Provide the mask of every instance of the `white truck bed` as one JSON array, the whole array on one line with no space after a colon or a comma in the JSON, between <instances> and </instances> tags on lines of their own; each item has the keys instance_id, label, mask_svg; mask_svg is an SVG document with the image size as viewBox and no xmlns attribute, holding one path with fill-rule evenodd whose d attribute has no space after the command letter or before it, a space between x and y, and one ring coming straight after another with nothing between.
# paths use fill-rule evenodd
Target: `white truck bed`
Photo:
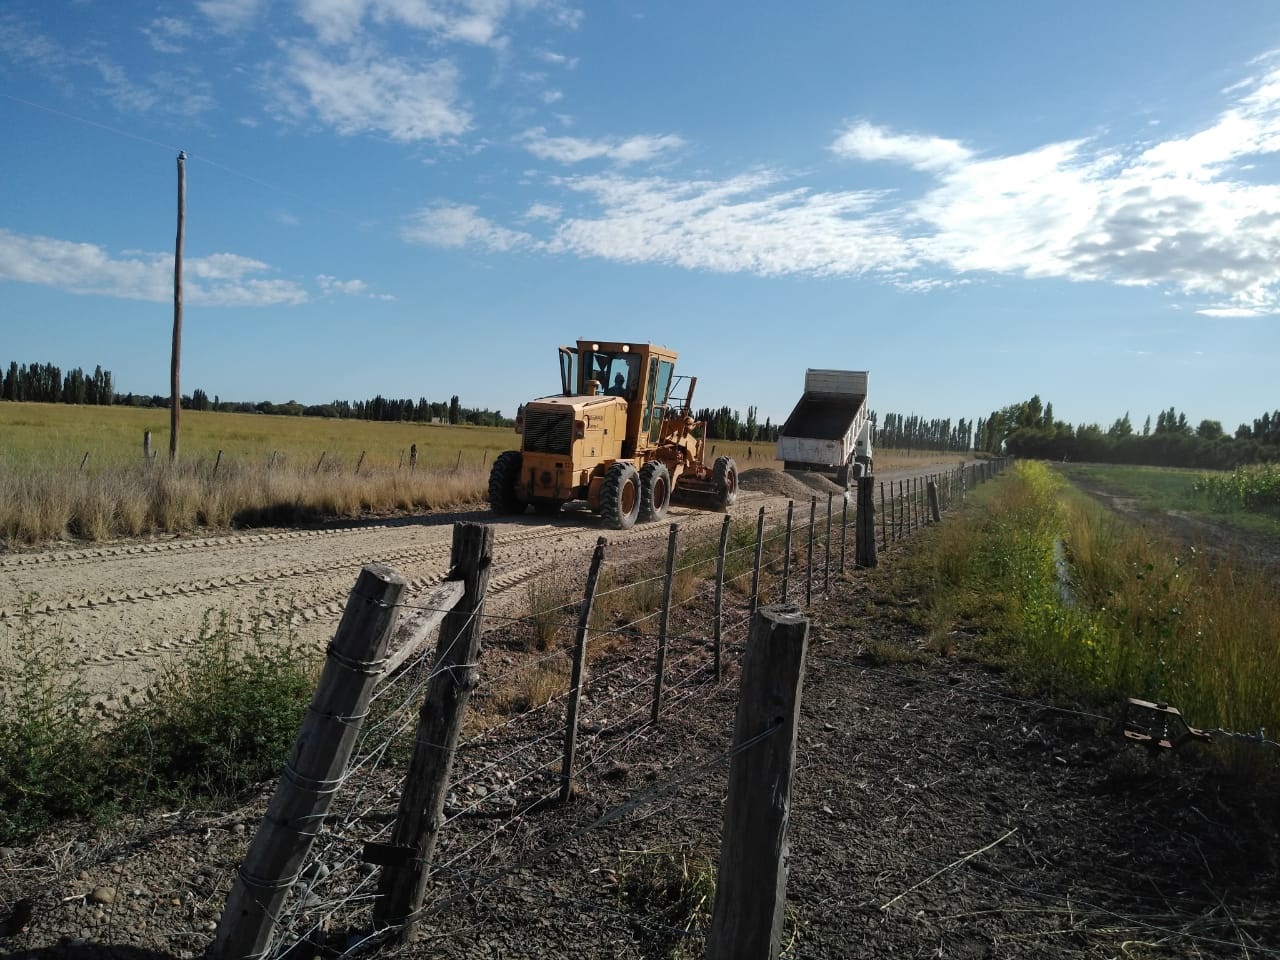
<instances>
[{"instance_id":1,"label":"white truck bed","mask_svg":"<svg viewBox=\"0 0 1280 960\"><path fill-rule=\"evenodd\" d=\"M871 459L870 440L871 424L868 419L866 405L868 382L868 372L809 368L806 372L804 394L780 430L777 447L777 458L783 461L786 469L840 474L843 470L847 482L848 470L856 460L864 463L869 472Z\"/></svg>"}]
</instances>

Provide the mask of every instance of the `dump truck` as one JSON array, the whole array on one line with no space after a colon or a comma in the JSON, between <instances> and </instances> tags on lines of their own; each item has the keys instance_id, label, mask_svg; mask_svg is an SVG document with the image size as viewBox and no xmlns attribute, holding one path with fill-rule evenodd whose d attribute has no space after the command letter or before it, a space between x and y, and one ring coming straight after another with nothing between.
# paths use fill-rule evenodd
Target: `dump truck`
<instances>
[{"instance_id":1,"label":"dump truck","mask_svg":"<svg viewBox=\"0 0 1280 960\"><path fill-rule=\"evenodd\" d=\"M831 477L838 484L847 488L854 478L871 474L873 461L872 444L874 425L867 412L868 372L809 368L805 374L804 393L780 430L777 445L777 458L783 462L785 470L795 472L814 472Z\"/></svg>"},{"instance_id":2,"label":"dump truck","mask_svg":"<svg viewBox=\"0 0 1280 960\"><path fill-rule=\"evenodd\" d=\"M697 379L674 373L678 353L656 344L578 340L575 345L559 347L561 392L524 403L516 418L515 430L521 437L520 449L503 452L495 459L489 476L488 495L492 510L499 515L519 515L531 507L539 513L554 514L571 501L582 501L612 529L628 529L637 523L661 520L672 502L713 510L725 510L737 500L737 466L732 457L720 456L709 466L704 463L706 425L692 418L692 401Z\"/></svg>"}]
</instances>

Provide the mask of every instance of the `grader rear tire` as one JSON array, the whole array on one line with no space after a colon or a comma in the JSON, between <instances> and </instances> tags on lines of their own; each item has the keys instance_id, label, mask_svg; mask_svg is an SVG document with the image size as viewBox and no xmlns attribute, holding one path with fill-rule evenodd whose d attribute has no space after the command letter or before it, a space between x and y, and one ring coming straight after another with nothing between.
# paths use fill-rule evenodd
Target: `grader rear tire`
<instances>
[{"instance_id":1,"label":"grader rear tire","mask_svg":"<svg viewBox=\"0 0 1280 960\"><path fill-rule=\"evenodd\" d=\"M717 489L717 504L720 509L726 509L736 503L737 489L737 472L736 463L731 457L723 456L716 460L713 469L713 481Z\"/></svg>"},{"instance_id":2,"label":"grader rear tire","mask_svg":"<svg viewBox=\"0 0 1280 960\"><path fill-rule=\"evenodd\" d=\"M522 455L520 451L507 451L500 454L495 460L491 469L488 487L488 497L491 508L496 513L502 515L518 515L524 513L527 505L516 496L515 487L518 480L522 462Z\"/></svg>"},{"instance_id":3,"label":"grader rear tire","mask_svg":"<svg viewBox=\"0 0 1280 960\"><path fill-rule=\"evenodd\" d=\"M645 464L640 471L640 505L638 518L640 522L659 521L666 515L671 495L670 473L665 464L655 460Z\"/></svg>"},{"instance_id":4,"label":"grader rear tire","mask_svg":"<svg viewBox=\"0 0 1280 960\"><path fill-rule=\"evenodd\" d=\"M641 498L640 475L630 463L616 462L609 467L600 489L600 515L605 525L611 529L624 530L631 528L638 518Z\"/></svg>"}]
</instances>

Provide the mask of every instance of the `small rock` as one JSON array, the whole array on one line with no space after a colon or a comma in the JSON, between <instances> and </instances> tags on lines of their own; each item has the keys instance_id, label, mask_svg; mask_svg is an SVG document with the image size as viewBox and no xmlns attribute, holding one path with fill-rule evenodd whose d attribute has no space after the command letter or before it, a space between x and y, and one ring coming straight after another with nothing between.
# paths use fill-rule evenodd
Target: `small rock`
<instances>
[{"instance_id":1,"label":"small rock","mask_svg":"<svg viewBox=\"0 0 1280 960\"><path fill-rule=\"evenodd\" d=\"M109 905L114 902L116 895L116 891L113 886L96 886L91 895L91 899L95 902L100 904Z\"/></svg>"}]
</instances>

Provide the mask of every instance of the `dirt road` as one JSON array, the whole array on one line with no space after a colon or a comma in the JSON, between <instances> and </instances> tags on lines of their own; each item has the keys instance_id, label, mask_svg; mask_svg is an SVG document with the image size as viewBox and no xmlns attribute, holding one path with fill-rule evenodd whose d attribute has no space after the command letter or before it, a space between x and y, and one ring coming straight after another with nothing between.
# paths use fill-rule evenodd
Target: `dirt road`
<instances>
[{"instance_id":1,"label":"dirt road","mask_svg":"<svg viewBox=\"0 0 1280 960\"><path fill-rule=\"evenodd\" d=\"M597 517L578 509L550 518L534 515L501 520L479 505L475 510L313 530L267 530L199 538L172 538L0 555L0 655L4 655L25 626L43 637L60 637L68 644L63 658L105 709L145 691L168 661L196 647L207 630L224 618L237 629L250 629L255 623L269 636L278 637L291 625L297 645L318 650L331 638L362 565L375 561L396 568L410 583L405 602L412 604L447 574L454 522L467 519L495 526L495 546L487 613L495 617L521 615L527 603L527 581L552 572L584 570L592 548L602 532L633 555L651 546L656 553L666 542L668 522L639 525L628 531L603 531ZM812 477L808 486L795 478L765 470L745 471L733 516L753 517L760 507L804 499L824 489L825 482ZM666 519L691 531L717 528L722 515L673 506ZM879 475L884 482L939 470L952 456Z\"/></svg>"}]
</instances>

